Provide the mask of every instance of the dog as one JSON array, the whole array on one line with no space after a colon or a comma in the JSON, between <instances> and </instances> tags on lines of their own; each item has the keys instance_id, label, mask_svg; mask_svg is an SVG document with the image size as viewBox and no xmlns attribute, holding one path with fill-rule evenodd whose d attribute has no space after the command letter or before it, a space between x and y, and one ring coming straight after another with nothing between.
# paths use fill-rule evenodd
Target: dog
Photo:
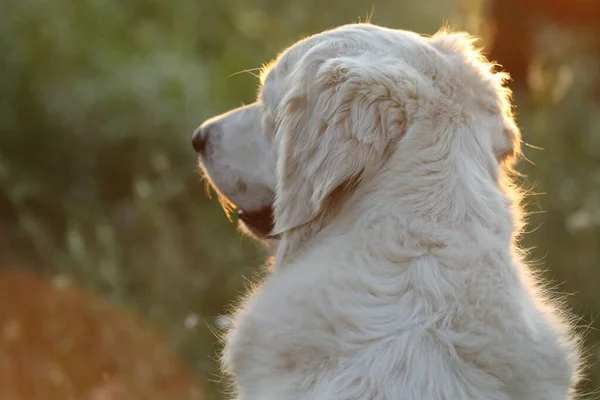
<instances>
[{"instance_id":1,"label":"dog","mask_svg":"<svg viewBox=\"0 0 600 400\"><path fill-rule=\"evenodd\" d=\"M239 400L482 400L555 400L573 397L579 369L578 342L567 313L560 310L528 267L516 242L522 227L521 194L511 180L520 150L520 133L513 117L507 77L483 57L468 34L443 30L429 37L367 24L349 24L308 37L288 48L262 70L258 101L204 122L194 133L192 141L205 176L227 204L239 210L243 228L272 247L275 261L267 278L242 301L224 338L223 369L232 379Z\"/></svg>"}]
</instances>

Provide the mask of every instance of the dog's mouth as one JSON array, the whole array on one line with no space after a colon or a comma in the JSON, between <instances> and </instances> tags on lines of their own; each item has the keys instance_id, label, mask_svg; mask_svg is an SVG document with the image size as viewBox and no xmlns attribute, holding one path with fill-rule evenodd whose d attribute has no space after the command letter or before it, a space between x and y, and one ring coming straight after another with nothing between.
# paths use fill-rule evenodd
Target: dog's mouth
<instances>
[{"instance_id":1,"label":"dog's mouth","mask_svg":"<svg viewBox=\"0 0 600 400\"><path fill-rule=\"evenodd\" d=\"M271 236L274 226L273 209L271 206L267 206L258 210L248 211L242 210L238 210L238 217L249 230L253 234L262 239L271 239L277 237Z\"/></svg>"}]
</instances>

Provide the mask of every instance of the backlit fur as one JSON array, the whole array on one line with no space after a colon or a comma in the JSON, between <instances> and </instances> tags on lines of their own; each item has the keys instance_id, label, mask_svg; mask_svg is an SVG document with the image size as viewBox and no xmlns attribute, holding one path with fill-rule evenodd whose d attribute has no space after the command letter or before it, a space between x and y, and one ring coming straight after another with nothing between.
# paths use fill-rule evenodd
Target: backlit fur
<instances>
[{"instance_id":1,"label":"backlit fur","mask_svg":"<svg viewBox=\"0 0 600 400\"><path fill-rule=\"evenodd\" d=\"M455 400L464 399L513 400L555 400L571 398L577 379L579 352L565 317L542 292L520 254L515 241L521 229L520 195L510 180L512 164L519 154L520 133L513 119L505 75L494 71L466 34L442 31L431 37L364 24L345 26L307 38L284 51L264 72L258 101L252 107L252 121L261 120L261 124L243 132L227 132L228 137L269 147L261 157L249 161L220 143L203 163L217 189L239 207L274 205L275 232L282 238L274 242L275 262L271 274L240 305L225 339L224 370L233 377L239 400ZM250 187L255 179L245 179L270 166L272 177L262 179L268 189L258 199L229 191L231 178ZM214 120L224 128L249 110L243 109Z\"/></svg>"}]
</instances>

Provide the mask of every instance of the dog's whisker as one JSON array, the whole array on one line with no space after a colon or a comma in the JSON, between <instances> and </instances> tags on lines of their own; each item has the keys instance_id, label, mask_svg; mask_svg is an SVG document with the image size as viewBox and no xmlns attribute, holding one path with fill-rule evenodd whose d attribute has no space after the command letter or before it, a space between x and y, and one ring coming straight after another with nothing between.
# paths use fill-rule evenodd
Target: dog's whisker
<instances>
[{"instance_id":1,"label":"dog's whisker","mask_svg":"<svg viewBox=\"0 0 600 400\"><path fill-rule=\"evenodd\" d=\"M209 181L210 180L204 179L204 181L205 195L210 199L212 199L212 193L211 189L212 187Z\"/></svg>"},{"instance_id":2,"label":"dog's whisker","mask_svg":"<svg viewBox=\"0 0 600 400\"><path fill-rule=\"evenodd\" d=\"M227 79L234 76L245 73L247 73L257 78L259 78L261 77L257 74L253 73L253 71L259 71L263 68L262 67L258 67L256 68L252 68L239 71L235 72L231 74L226 77Z\"/></svg>"},{"instance_id":3,"label":"dog's whisker","mask_svg":"<svg viewBox=\"0 0 600 400\"><path fill-rule=\"evenodd\" d=\"M218 200L221 206L224 211L226 216L229 221L229 222L233 222L232 216L233 210L237 209L236 208L234 204L229 201L226 197L221 194L217 192L218 198Z\"/></svg>"},{"instance_id":4,"label":"dog's whisker","mask_svg":"<svg viewBox=\"0 0 600 400\"><path fill-rule=\"evenodd\" d=\"M531 148L542 151L545 151L545 149L541 147L533 145L527 142L523 141L522 142L523 144L528 147Z\"/></svg>"}]
</instances>

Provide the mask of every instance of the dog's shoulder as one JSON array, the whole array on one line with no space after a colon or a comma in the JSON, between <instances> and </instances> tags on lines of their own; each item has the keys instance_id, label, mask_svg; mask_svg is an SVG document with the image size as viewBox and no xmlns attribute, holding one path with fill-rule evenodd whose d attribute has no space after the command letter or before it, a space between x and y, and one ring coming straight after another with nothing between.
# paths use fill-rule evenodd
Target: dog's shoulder
<instances>
[{"instance_id":1,"label":"dog's shoulder","mask_svg":"<svg viewBox=\"0 0 600 400\"><path fill-rule=\"evenodd\" d=\"M224 360L226 366L246 392L244 398L285 399L292 393L303 393L307 400L313 394L333 393L331 398L365 399L377 392L385 399L463 398L507 399L512 398L551 398L533 395L532 389L544 393L556 393L559 387L567 387L574 366L563 356L573 350L566 344L561 344L556 328L531 297L508 253L476 252L482 246L424 249L421 257L415 257L414 237L406 236L405 246L388 236L386 241L377 240L376 234L345 242L321 243L289 265L281 266L249 297L240 309L228 337ZM381 262L381 254L375 254L378 262L368 258L374 250L385 251L395 262ZM543 369L546 380L531 381Z\"/></svg>"}]
</instances>

